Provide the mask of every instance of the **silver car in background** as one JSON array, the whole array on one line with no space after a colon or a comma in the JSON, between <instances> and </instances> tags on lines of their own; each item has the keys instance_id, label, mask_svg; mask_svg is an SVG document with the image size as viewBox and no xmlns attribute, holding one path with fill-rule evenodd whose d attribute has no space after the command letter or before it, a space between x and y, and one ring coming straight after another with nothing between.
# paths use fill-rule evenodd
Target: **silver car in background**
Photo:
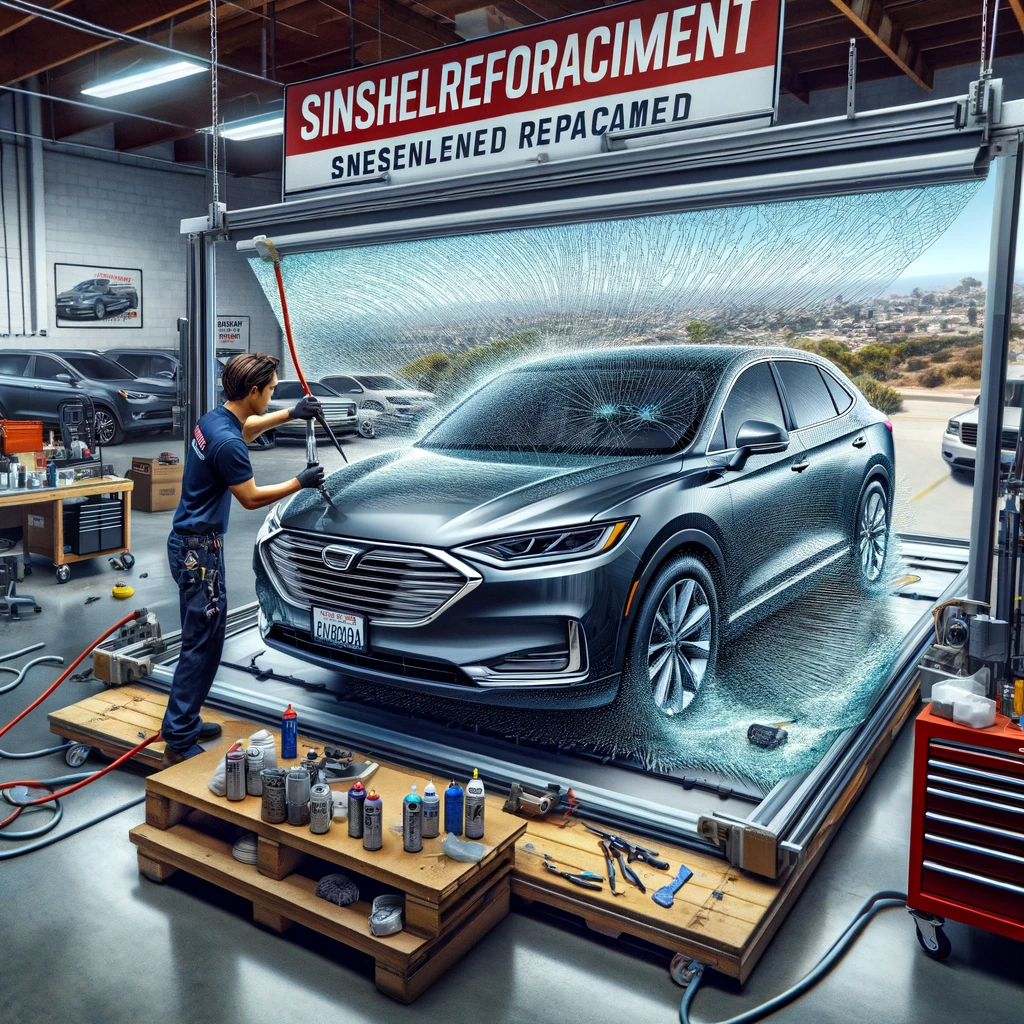
<instances>
[{"instance_id":1,"label":"silver car in background","mask_svg":"<svg viewBox=\"0 0 1024 1024\"><path fill-rule=\"evenodd\" d=\"M353 400L339 396L330 388L320 382L312 381L308 383L312 395L320 399L326 421L336 436L358 433L357 406ZM301 383L297 380L280 380L275 390L267 412L289 409L304 395ZM273 431L274 439L287 438L305 439L306 434L306 424L304 420L291 420ZM317 440L326 440L326 434L320 424L315 424Z\"/></svg>"},{"instance_id":2,"label":"silver car in background","mask_svg":"<svg viewBox=\"0 0 1024 1024\"><path fill-rule=\"evenodd\" d=\"M957 414L950 419L942 439L942 457L953 472L974 472L978 444L979 414L978 398L973 407ZM1005 387L1001 447L1001 463L1005 468L1012 464L1020 426L1022 406L1024 406L1024 379L1019 368L1011 368Z\"/></svg>"},{"instance_id":3,"label":"silver car in background","mask_svg":"<svg viewBox=\"0 0 1024 1024\"><path fill-rule=\"evenodd\" d=\"M407 384L390 375L381 373L357 373L350 374L336 374L321 378L321 382L343 397L350 397L356 402L361 413L368 412L377 414L377 426L382 427L412 427L435 410L435 397L433 393L412 388Z\"/></svg>"}]
</instances>

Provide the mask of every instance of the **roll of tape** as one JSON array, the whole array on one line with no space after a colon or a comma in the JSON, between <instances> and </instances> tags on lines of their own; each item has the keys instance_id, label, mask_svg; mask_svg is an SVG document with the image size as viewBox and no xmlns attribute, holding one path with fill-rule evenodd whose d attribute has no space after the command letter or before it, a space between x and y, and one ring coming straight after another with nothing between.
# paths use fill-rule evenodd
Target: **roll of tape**
<instances>
[{"instance_id":1,"label":"roll of tape","mask_svg":"<svg viewBox=\"0 0 1024 1024\"><path fill-rule=\"evenodd\" d=\"M404 897L396 895L383 895L374 899L372 905L372 912L369 918L371 932L376 936L384 936L394 934L402 930L403 926L402 917L404 905Z\"/></svg>"}]
</instances>

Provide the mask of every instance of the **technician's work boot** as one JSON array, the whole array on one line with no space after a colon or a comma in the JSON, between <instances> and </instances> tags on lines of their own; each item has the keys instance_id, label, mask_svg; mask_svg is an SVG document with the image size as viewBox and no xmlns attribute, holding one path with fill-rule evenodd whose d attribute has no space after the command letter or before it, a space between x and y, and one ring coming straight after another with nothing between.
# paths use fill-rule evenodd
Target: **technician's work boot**
<instances>
[{"instance_id":1,"label":"technician's work boot","mask_svg":"<svg viewBox=\"0 0 1024 1024\"><path fill-rule=\"evenodd\" d=\"M161 770L165 769L198 755L205 753L202 747L195 743L190 749L185 752L180 752L169 747L166 747L161 763Z\"/></svg>"},{"instance_id":2,"label":"technician's work boot","mask_svg":"<svg viewBox=\"0 0 1024 1024\"><path fill-rule=\"evenodd\" d=\"M213 722L201 722L199 733L199 740L204 741L220 736L222 732L222 726Z\"/></svg>"}]
</instances>

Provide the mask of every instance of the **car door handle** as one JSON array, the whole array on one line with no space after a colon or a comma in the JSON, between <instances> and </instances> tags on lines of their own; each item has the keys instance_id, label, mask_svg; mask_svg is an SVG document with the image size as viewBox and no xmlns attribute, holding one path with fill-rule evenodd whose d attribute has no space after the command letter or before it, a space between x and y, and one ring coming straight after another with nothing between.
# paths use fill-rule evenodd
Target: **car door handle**
<instances>
[{"instance_id":1,"label":"car door handle","mask_svg":"<svg viewBox=\"0 0 1024 1024\"><path fill-rule=\"evenodd\" d=\"M793 472L801 473L809 467L811 462L805 459L803 461L795 463L790 467Z\"/></svg>"},{"instance_id":2,"label":"car door handle","mask_svg":"<svg viewBox=\"0 0 1024 1024\"><path fill-rule=\"evenodd\" d=\"M863 448L866 444L866 438L862 435L856 438L852 443L853 446L858 449Z\"/></svg>"}]
</instances>

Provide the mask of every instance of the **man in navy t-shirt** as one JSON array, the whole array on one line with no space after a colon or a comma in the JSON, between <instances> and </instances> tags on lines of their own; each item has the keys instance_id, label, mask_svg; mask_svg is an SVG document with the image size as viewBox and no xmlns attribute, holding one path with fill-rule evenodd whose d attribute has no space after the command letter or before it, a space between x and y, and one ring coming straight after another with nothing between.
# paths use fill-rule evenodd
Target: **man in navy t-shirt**
<instances>
[{"instance_id":1,"label":"man in navy t-shirt","mask_svg":"<svg viewBox=\"0 0 1024 1024\"><path fill-rule=\"evenodd\" d=\"M203 752L196 740L218 735L220 726L201 723L200 710L210 690L220 662L226 627L226 600L223 547L233 495L246 510L268 506L301 489L319 487L325 474L319 466L308 467L296 477L277 485L256 486L246 445L264 432L292 418L312 419L321 407L316 397L304 396L292 409L265 414L278 380L276 358L262 354L245 354L235 357L223 370L222 385L227 402L203 416L195 428L186 454L181 497L167 544L171 572L178 585L181 617L181 649L161 730L166 746L163 763L165 767Z\"/></svg>"}]
</instances>

